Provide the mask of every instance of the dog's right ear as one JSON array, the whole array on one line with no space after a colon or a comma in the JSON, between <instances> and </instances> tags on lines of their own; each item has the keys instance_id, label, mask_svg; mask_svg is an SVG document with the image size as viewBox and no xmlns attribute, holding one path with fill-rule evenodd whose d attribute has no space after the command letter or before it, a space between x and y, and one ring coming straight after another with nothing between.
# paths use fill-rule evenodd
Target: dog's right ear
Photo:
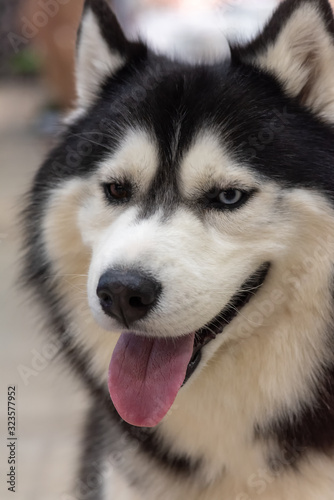
<instances>
[{"instance_id":1,"label":"dog's right ear","mask_svg":"<svg viewBox=\"0 0 334 500\"><path fill-rule=\"evenodd\" d=\"M146 55L147 49L143 43L128 41L116 17L112 11L106 0L86 0L84 7L82 19L78 34L77 47L76 68L78 103L78 108L85 108L93 103L102 85L107 78L112 76L131 61L142 58Z\"/></svg>"}]
</instances>

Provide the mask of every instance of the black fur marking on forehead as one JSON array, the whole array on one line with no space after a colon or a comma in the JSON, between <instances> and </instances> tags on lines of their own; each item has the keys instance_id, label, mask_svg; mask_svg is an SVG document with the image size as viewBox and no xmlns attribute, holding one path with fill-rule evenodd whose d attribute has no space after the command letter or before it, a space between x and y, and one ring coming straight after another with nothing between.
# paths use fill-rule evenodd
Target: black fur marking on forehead
<instances>
[{"instance_id":1,"label":"black fur marking on forehead","mask_svg":"<svg viewBox=\"0 0 334 500\"><path fill-rule=\"evenodd\" d=\"M179 191L180 168L183 156L191 146L197 135L202 129L215 127L215 120L217 109L217 102L223 98L217 92L217 85L220 86L229 69L229 62L216 66L199 66L195 69L190 66L184 65L160 66L162 71L156 78L154 87L147 92L146 99L142 104L138 118L138 123L149 130L155 138L159 151L159 163L157 172L142 207L140 217L147 217L161 207L167 217L182 201ZM213 92L219 100L215 101L209 97Z\"/></svg>"},{"instance_id":2,"label":"black fur marking on forehead","mask_svg":"<svg viewBox=\"0 0 334 500\"><path fill-rule=\"evenodd\" d=\"M144 128L154 135L159 149L159 167L142 212L148 214L157 206L173 207L180 198L177 189L181 159L198 133L209 128L217 133L222 145L235 161L248 166L260 175L290 187L304 187L321 191L331 198L334 192L334 128L323 122L292 99L285 96L276 80L260 71L242 64L230 63L193 67L150 54L147 58L132 66L126 66L104 84L99 100L68 129L37 175L34 190L40 192L53 187L67 178L82 177L92 174L102 160L112 155L130 128Z\"/></svg>"},{"instance_id":3,"label":"black fur marking on forehead","mask_svg":"<svg viewBox=\"0 0 334 500\"><path fill-rule=\"evenodd\" d=\"M145 115L150 118L142 122L144 126L151 130L152 135L156 138L159 156L159 162L156 174L143 203L142 203L139 218L147 217L160 208L166 217L176 208L180 201L178 190L178 168L181 155L183 136L191 140L191 131L184 116L185 74L176 74L172 80L165 79L162 72L161 78L156 80L156 89L160 86L160 91L148 96L148 101L145 105ZM161 100L162 95L165 97Z\"/></svg>"}]
</instances>

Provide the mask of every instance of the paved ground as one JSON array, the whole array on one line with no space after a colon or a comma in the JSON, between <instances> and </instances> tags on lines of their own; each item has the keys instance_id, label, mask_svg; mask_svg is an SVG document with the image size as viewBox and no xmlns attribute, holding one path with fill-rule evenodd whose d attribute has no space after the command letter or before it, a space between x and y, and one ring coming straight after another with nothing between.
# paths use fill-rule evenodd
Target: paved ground
<instances>
[{"instance_id":1,"label":"paved ground","mask_svg":"<svg viewBox=\"0 0 334 500\"><path fill-rule=\"evenodd\" d=\"M79 438L85 405L82 389L63 368L49 363L43 363L38 357L46 343L46 339L41 335L37 313L25 302L15 284L18 266L18 245L20 231L17 225L17 213L22 202L22 196L49 145L35 134L33 125L37 111L43 102L43 93L36 85L28 84L22 85L0 84L0 311L0 410L0 500L14 499L21 500L69 500L70 485L77 442ZM9 471L7 440L7 388L10 384L17 387L17 425L16 470L17 482L15 495L7 491L6 475ZM34 371L25 380L21 373L28 368Z\"/></svg>"}]
</instances>

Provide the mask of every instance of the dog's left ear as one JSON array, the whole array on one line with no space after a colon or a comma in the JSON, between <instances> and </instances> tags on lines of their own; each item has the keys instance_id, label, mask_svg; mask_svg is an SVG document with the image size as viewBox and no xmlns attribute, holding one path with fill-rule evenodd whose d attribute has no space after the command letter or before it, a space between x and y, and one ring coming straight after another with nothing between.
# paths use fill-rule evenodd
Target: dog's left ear
<instances>
[{"instance_id":1,"label":"dog's left ear","mask_svg":"<svg viewBox=\"0 0 334 500\"><path fill-rule=\"evenodd\" d=\"M120 70L128 64L145 56L147 52L146 46L139 42L132 42L127 39L115 15L108 4L108 0L85 0L84 9L81 23L78 34L77 47L76 68L78 103L78 108L85 108L94 101L102 85L107 78L113 76Z\"/></svg>"},{"instance_id":2,"label":"dog's left ear","mask_svg":"<svg viewBox=\"0 0 334 500\"><path fill-rule=\"evenodd\" d=\"M334 122L334 22L332 9L327 0L285 0L278 8L262 33L251 43L243 47L232 47L232 56L235 60L250 64L273 75L280 83L289 95L298 99L300 103L307 107L327 121Z\"/></svg>"}]
</instances>

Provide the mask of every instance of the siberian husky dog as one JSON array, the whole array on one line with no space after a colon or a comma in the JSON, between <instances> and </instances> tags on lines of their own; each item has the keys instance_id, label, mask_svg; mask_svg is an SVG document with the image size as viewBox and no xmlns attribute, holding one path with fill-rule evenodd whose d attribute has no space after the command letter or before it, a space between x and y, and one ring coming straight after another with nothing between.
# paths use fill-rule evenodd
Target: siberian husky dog
<instances>
[{"instance_id":1,"label":"siberian husky dog","mask_svg":"<svg viewBox=\"0 0 334 500\"><path fill-rule=\"evenodd\" d=\"M25 212L26 249L24 278L45 311L49 324L74 372L84 381L92 401L85 436L80 476L71 498L121 500L333 500L334 492L334 19L328 0L284 0L262 32L252 43L231 46L229 56L218 63L193 65L157 55L142 42L129 42L105 0L86 1L77 44L78 108L61 139L35 177Z\"/></svg>"}]
</instances>

